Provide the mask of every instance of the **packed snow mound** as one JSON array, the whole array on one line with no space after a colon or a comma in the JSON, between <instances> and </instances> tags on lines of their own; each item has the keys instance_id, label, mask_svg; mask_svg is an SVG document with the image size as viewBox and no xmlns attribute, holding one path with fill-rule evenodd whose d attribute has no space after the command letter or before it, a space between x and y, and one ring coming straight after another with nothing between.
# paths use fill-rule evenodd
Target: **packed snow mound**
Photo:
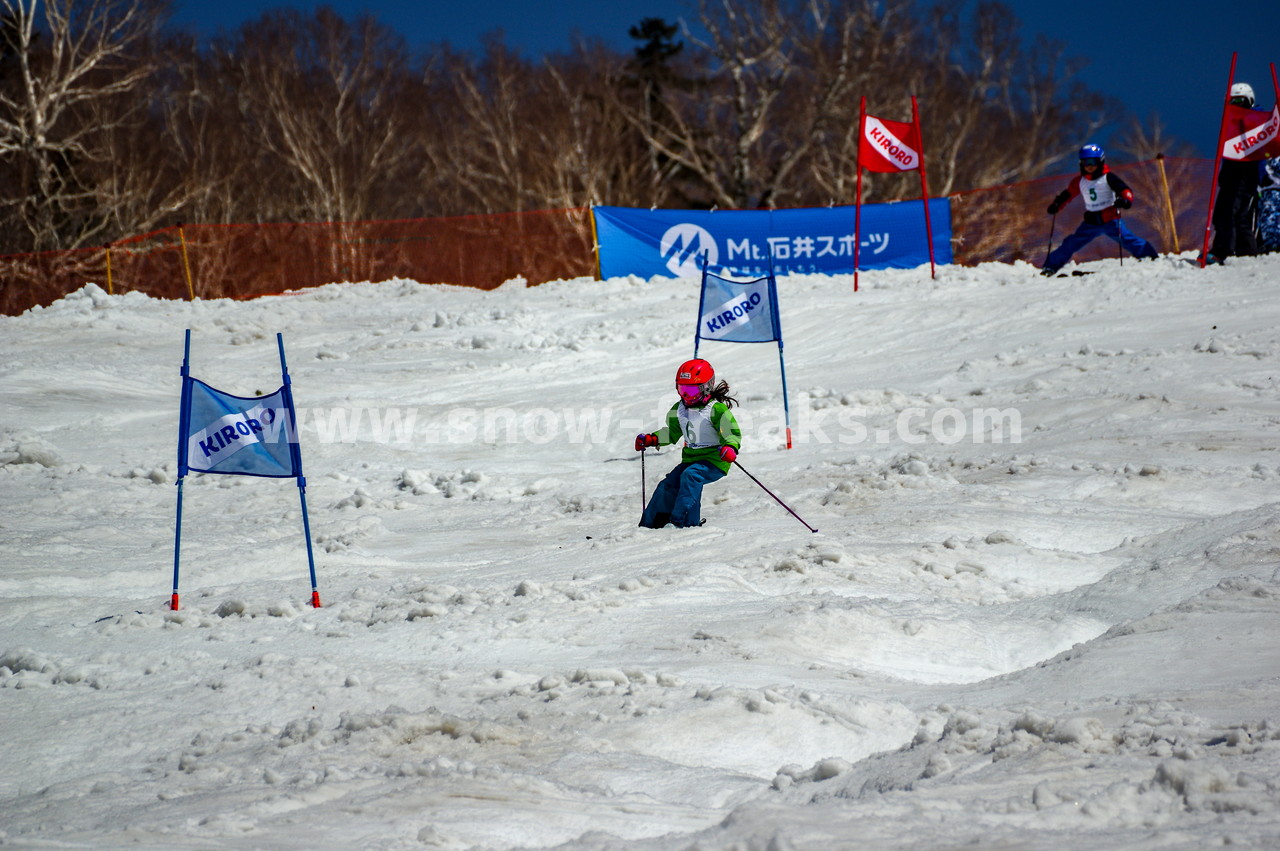
<instances>
[{"instance_id":1,"label":"packed snow mound","mask_svg":"<svg viewBox=\"0 0 1280 851\"><path fill-rule=\"evenodd\" d=\"M744 435L741 464L813 527L811 533L738 470L705 490L701 529L637 529L641 504L677 454L632 451L635 433L654 430L674 400L673 371L692 351L696 280L573 280L487 291L398 281L338 284L254 301L170 302L88 286L50 306L0 320L0 560L0 703L7 743L0 769L0 845L184 848L811 849L986 846L1053 848L1271 846L1280 830L1280 569L1277 257L1239 259L1201 271L1188 256L1089 264L1090 276L1044 280L1027 264L862 273L856 295L850 277L788 276L778 282L790 398L784 406L776 346L703 343L700 352L732 386ZM199 474L185 478L179 611L167 608L174 572L178 376L184 329L192 329L192 375L233 395L266 395L281 385L275 333L283 333L298 411L321 608L313 609L295 482Z\"/></svg>"}]
</instances>

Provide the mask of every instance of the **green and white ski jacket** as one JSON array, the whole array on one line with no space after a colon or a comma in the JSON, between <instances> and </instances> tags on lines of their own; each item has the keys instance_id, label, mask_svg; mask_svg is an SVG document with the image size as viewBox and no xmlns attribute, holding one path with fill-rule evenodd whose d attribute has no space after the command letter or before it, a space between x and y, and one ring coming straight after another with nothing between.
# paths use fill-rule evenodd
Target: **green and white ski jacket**
<instances>
[{"instance_id":1,"label":"green and white ski jacket","mask_svg":"<svg viewBox=\"0 0 1280 851\"><path fill-rule=\"evenodd\" d=\"M677 400L668 413L665 426L655 433L661 446L673 444L682 439L686 442L682 452L682 463L706 462L713 465L726 474L731 465L720 458L719 450L722 445L731 445L736 450L740 448L741 436L738 424L727 404L718 401L696 407L690 407Z\"/></svg>"}]
</instances>

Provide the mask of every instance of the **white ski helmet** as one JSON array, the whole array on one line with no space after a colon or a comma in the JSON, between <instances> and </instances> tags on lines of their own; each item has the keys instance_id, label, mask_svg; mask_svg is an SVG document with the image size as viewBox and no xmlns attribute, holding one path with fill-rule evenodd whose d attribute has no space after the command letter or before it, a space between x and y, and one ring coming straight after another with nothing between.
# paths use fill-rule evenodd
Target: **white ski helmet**
<instances>
[{"instance_id":1,"label":"white ski helmet","mask_svg":"<svg viewBox=\"0 0 1280 851\"><path fill-rule=\"evenodd\" d=\"M1233 101L1237 98L1243 98L1247 100L1245 106L1252 107L1255 103L1255 94L1250 84L1246 83L1236 83L1231 86L1229 94L1229 99Z\"/></svg>"}]
</instances>

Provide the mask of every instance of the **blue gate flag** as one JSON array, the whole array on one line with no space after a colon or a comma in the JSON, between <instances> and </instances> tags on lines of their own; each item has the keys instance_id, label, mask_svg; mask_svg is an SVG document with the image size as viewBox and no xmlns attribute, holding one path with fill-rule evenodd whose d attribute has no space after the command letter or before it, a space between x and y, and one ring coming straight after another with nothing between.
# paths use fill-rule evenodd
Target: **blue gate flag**
<instances>
[{"instance_id":1,"label":"blue gate flag","mask_svg":"<svg viewBox=\"0 0 1280 851\"><path fill-rule=\"evenodd\" d=\"M700 274L701 258L705 252L712 271L741 278L759 277L768 274L850 274L854 272L855 211L854 206L773 210L720 211L666 210L597 206L594 210L599 248L601 277L640 276L694 277ZM914 268L930 262L929 243L920 200L862 206L862 240L860 256L861 269ZM952 263L950 199L937 197L928 201L933 224L933 249L938 263Z\"/></svg>"},{"instance_id":2,"label":"blue gate flag","mask_svg":"<svg viewBox=\"0 0 1280 851\"><path fill-rule=\"evenodd\" d=\"M747 343L781 341L781 330L776 308L775 284L772 276L749 281L735 281L704 271L697 336L700 339Z\"/></svg>"},{"instance_id":3,"label":"blue gate flag","mask_svg":"<svg viewBox=\"0 0 1280 851\"><path fill-rule=\"evenodd\" d=\"M304 537L311 582L311 605L316 608L320 606L306 497L306 480L302 470L301 452L296 429L296 417L282 334L276 334L283 385L273 393L254 397L242 397L220 391L190 376L191 332L189 328L185 334L179 421L177 499L175 532L173 582L170 605L172 610L179 610L179 578L182 543L183 497L185 477L192 472L295 479L298 488Z\"/></svg>"},{"instance_id":4,"label":"blue gate flag","mask_svg":"<svg viewBox=\"0 0 1280 851\"><path fill-rule=\"evenodd\" d=\"M292 407L284 386L270 395L255 397L240 397L220 391L196 379L188 377L189 387L183 412L183 439L179 448L179 468L196 472L287 478L302 475L295 462L299 455L290 444L297 444Z\"/></svg>"},{"instance_id":5,"label":"blue gate flag","mask_svg":"<svg viewBox=\"0 0 1280 851\"><path fill-rule=\"evenodd\" d=\"M776 278L770 265L766 277L745 281L732 280L709 272L709 250L701 256L702 281L693 356L697 358L701 340L748 343L777 342L782 383L782 392L786 422L786 447L793 448L783 351L784 346L778 304Z\"/></svg>"}]
</instances>

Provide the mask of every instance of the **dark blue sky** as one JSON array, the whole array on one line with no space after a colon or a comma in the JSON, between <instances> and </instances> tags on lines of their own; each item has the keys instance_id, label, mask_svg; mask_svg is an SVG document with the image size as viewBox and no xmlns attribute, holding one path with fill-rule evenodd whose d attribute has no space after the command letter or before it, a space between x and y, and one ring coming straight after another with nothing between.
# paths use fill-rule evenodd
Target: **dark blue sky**
<instances>
[{"instance_id":1,"label":"dark blue sky","mask_svg":"<svg viewBox=\"0 0 1280 851\"><path fill-rule=\"evenodd\" d=\"M1158 113L1169 132L1194 145L1201 155L1210 156L1216 143L1217 123L1233 51L1239 52L1236 79L1251 82L1265 107L1274 103L1268 63L1280 63L1280 0L1232 0L1221 5L1189 0L1122 0L1108 3L1005 0L1023 25L1024 43L1029 46L1036 32L1064 42L1068 54L1091 61L1080 77L1091 88L1118 98L1142 119ZM575 33L600 38L621 50L634 47L626 29L644 17L695 18L690 4L684 0L429 0L331 0L327 3L298 0L174 0L174 24L206 34L235 28L272 7L288 6L305 9L328 4L349 17L366 10L417 46L444 41L460 49L474 48L484 34L501 29L508 44L532 55L566 49ZM1106 140L1062 139L1063 146L1072 149L1085 142Z\"/></svg>"}]
</instances>

